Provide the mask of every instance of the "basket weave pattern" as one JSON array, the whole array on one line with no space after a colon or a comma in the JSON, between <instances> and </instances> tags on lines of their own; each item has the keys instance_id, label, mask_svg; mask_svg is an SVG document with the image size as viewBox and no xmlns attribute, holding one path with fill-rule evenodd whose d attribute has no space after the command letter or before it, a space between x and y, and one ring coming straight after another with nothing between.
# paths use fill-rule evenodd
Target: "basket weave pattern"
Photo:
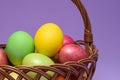
<instances>
[{"instance_id":1,"label":"basket weave pattern","mask_svg":"<svg viewBox=\"0 0 120 80\"><path fill-rule=\"evenodd\" d=\"M14 80L14 78L8 73L15 72L17 74L18 74L17 80L22 80L23 77L26 80L36 80L40 80L41 76L43 76L49 80L57 80L58 75L59 76L63 76L65 80L92 80L92 78L94 74L96 66L96 64L98 57L98 51L96 47L93 43L93 35L92 33L90 21L85 8L81 2L80 0L72 0L72 1L76 6L80 12L83 19L84 25L84 40L79 40L75 41L76 43L76 44L85 46L85 49L89 56L90 57L77 61L75 61L67 62L63 64L56 64L48 66L34 66L30 67L26 66L16 66L4 65L0 65L0 80L4 80L4 78L7 78L9 80ZM27 74L28 72L32 72L36 73L36 74L34 78L35 79L33 79L29 76ZM45 72L50 71L54 72L54 75L52 77ZM5 48L5 44L0 44L0 48Z\"/></svg>"}]
</instances>

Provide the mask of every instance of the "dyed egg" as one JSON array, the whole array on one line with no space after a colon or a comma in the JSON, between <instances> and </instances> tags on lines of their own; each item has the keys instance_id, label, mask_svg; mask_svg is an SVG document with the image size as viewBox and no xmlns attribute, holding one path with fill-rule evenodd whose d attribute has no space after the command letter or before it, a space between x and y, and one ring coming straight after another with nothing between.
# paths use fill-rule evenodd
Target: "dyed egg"
<instances>
[{"instance_id":1,"label":"dyed egg","mask_svg":"<svg viewBox=\"0 0 120 80\"><path fill-rule=\"evenodd\" d=\"M37 31L34 38L35 46L35 47L37 51L38 52L48 56L51 57L55 56L56 54L62 46L63 42L63 33L61 29L57 24L51 23L45 23L47 24L43 24Z\"/></svg>"},{"instance_id":2,"label":"dyed egg","mask_svg":"<svg viewBox=\"0 0 120 80\"><path fill-rule=\"evenodd\" d=\"M27 55L23 58L22 65L29 66L39 66L37 65L48 66L54 64L54 61L53 63L52 59L45 55L36 53L32 53Z\"/></svg>"},{"instance_id":3,"label":"dyed egg","mask_svg":"<svg viewBox=\"0 0 120 80\"><path fill-rule=\"evenodd\" d=\"M17 31L13 33L13 35L12 33L8 39L5 50L7 53L7 55L10 61L13 65L21 65L22 61L22 60L24 57L26 55L30 53L34 52L34 42L32 38L27 32L23 31Z\"/></svg>"},{"instance_id":4,"label":"dyed egg","mask_svg":"<svg viewBox=\"0 0 120 80\"><path fill-rule=\"evenodd\" d=\"M52 59L45 55L36 53L32 53L27 55L23 58L22 65L29 66L40 66L38 65L43 66L49 66L55 64ZM32 72L28 72L27 74L32 78L34 79L32 80L34 80L36 73ZM50 71L47 71L46 73L51 76L53 76L54 72ZM39 79L42 80L49 80L47 79L43 76Z\"/></svg>"}]
</instances>

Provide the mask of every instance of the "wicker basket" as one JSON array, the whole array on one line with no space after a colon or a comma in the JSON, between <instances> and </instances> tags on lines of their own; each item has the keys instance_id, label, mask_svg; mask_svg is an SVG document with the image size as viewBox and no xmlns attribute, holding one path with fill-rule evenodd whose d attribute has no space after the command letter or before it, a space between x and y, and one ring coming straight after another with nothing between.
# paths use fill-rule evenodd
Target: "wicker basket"
<instances>
[{"instance_id":1,"label":"wicker basket","mask_svg":"<svg viewBox=\"0 0 120 80\"><path fill-rule=\"evenodd\" d=\"M43 76L47 79L45 80L57 80L58 76L61 76L65 78L63 79L58 79L61 80L92 80L93 75L95 71L97 59L98 59L98 53L97 53L98 51L94 44L93 43L93 38L92 34L90 21L85 8L81 2L80 0L72 0L72 2L76 5L80 12L82 16L84 23L85 28L84 29L84 40L79 40L75 41L76 43L76 44L85 46L85 49L89 56L89 58L83 59L76 62L77 61L67 62L63 64L56 64L48 66L34 66L30 67L26 66L16 66L0 65L0 80L4 80L4 78L7 78L7 80L15 80L10 74L11 72L15 72L18 75L16 80L22 80L23 77L25 80L40 80L41 76ZM34 78L35 79L33 79L26 73L31 72L37 73L36 74ZM52 77L46 73L46 71L50 71L54 72L54 75ZM5 44L1 44L0 47L1 48L5 48Z\"/></svg>"}]
</instances>

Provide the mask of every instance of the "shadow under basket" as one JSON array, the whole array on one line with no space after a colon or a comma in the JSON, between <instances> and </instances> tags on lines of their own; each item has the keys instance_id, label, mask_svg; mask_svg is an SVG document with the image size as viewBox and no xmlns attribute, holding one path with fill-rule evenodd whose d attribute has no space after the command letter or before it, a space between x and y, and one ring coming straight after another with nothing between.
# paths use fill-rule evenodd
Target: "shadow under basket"
<instances>
[{"instance_id":1,"label":"shadow under basket","mask_svg":"<svg viewBox=\"0 0 120 80\"><path fill-rule=\"evenodd\" d=\"M75 61L67 62L63 64L56 64L48 66L34 66L30 67L26 66L18 66L4 65L0 65L0 80L15 80L15 79L9 74L14 72L16 76L16 80L88 80L92 80L92 78L94 74L96 67L96 63L98 59L98 50L94 44L93 43L93 35L92 33L90 21L86 10L84 6L81 1L82 0L71 0L76 6L80 12L81 15L84 23L84 40L78 40L74 42L79 45L83 45L84 46L87 53L88 53L89 57L78 61ZM34 78L31 78L29 74L27 74L31 72L34 73ZM0 48L5 48L6 45L4 44L0 44ZM49 71L54 73L54 75L50 76L47 72ZM59 77L61 76L63 77L58 79L58 77ZM43 78L45 79L41 79L41 77ZM62 79L63 78L65 79Z\"/></svg>"}]
</instances>

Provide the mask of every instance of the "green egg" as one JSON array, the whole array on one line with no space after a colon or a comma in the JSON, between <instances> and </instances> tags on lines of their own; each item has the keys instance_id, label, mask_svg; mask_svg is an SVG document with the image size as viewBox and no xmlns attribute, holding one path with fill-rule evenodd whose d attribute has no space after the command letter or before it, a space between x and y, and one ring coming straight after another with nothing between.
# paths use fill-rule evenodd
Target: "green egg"
<instances>
[{"instance_id":1,"label":"green egg","mask_svg":"<svg viewBox=\"0 0 120 80\"><path fill-rule=\"evenodd\" d=\"M23 58L22 65L27 66L48 66L54 64L55 64L53 60L47 56L40 53L32 53L27 55ZM35 75L38 75L34 72L30 72L32 71L28 72L28 75L32 78L34 79L35 77ZM46 73L51 76L55 75L53 74L55 73L51 71L47 71ZM49 80L47 79L43 76L39 79L42 80Z\"/></svg>"},{"instance_id":2,"label":"green egg","mask_svg":"<svg viewBox=\"0 0 120 80\"><path fill-rule=\"evenodd\" d=\"M10 61L13 65L21 65L22 64L22 60L24 57L25 56L28 54L32 53L33 51L34 53L34 42L31 35L24 31L17 31L12 34L10 36L7 41L5 50L7 53L7 55Z\"/></svg>"}]
</instances>

